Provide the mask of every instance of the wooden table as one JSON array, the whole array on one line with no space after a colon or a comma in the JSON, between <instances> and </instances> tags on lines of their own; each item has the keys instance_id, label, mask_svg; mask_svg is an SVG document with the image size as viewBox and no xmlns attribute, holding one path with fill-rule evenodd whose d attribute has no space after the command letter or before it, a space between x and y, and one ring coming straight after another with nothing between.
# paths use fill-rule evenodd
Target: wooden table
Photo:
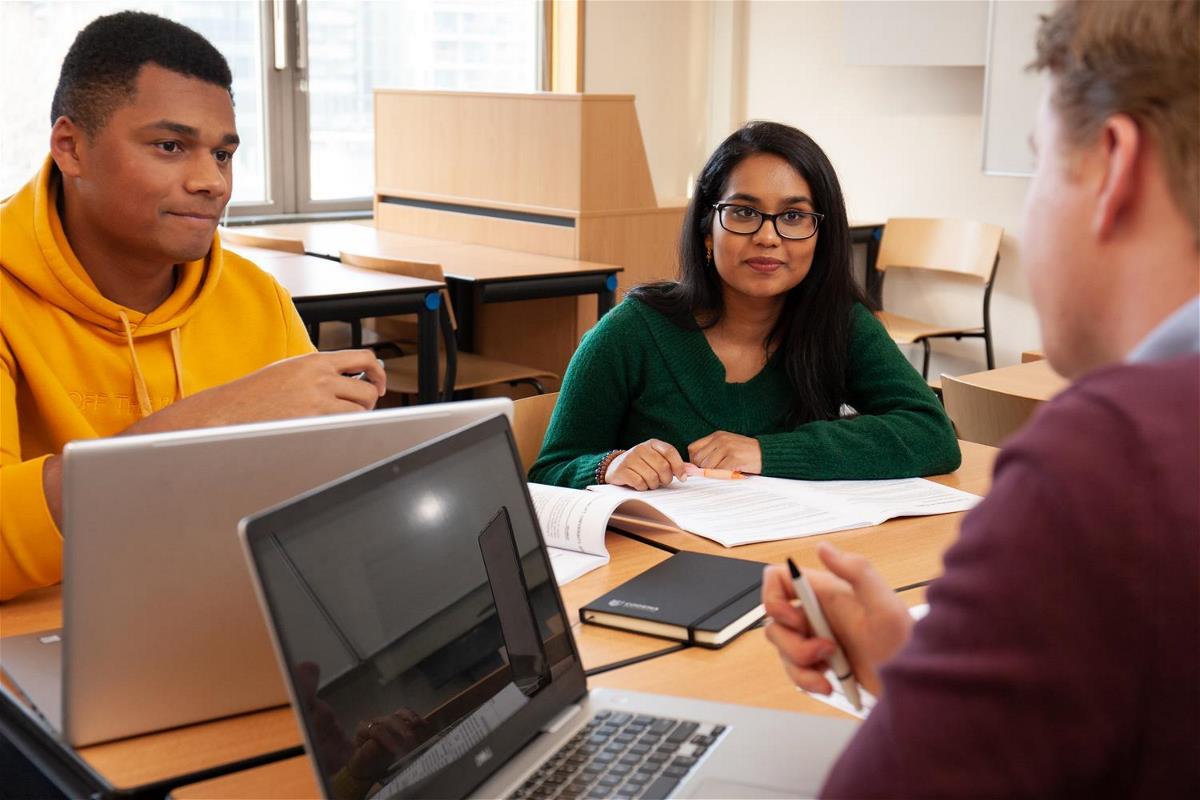
<instances>
[{"instance_id":1,"label":"wooden table","mask_svg":"<svg viewBox=\"0 0 1200 800\"><path fill-rule=\"evenodd\" d=\"M177 797L317 797L315 780L305 757L290 757L264 764L254 762L295 754L302 737L290 708L283 707L84 748L77 753L58 744L60 759L75 759L103 782L96 788L105 791L157 785ZM751 630L720 650L689 648L606 672L590 679L591 685L672 694L827 715L840 713L796 691L788 682L761 630ZM764 561L777 561L789 554L815 566L815 547L824 540L867 556L894 587L924 584L941 573L941 554L954 541L962 514L892 520L876 527L726 550L691 534L662 534L658 543ZM609 531L606 541L612 562L560 589L585 670L650 654L671 647L668 640L577 623L579 607L669 556L668 551ZM59 589L36 590L0 606L0 632L8 636L56 627L60 621ZM954 474L937 478L938 482L979 493L987 491L995 449L963 442L963 466ZM4 713L31 714L8 695ZM904 594L913 602L921 601L923 590ZM203 774L235 770L222 776Z\"/></svg>"},{"instance_id":2,"label":"wooden table","mask_svg":"<svg viewBox=\"0 0 1200 800\"><path fill-rule=\"evenodd\" d=\"M959 376L955 380L1001 393L1043 402L1050 400L1069 385L1069 381L1054 371L1048 360L1040 359L1011 366Z\"/></svg>"},{"instance_id":3,"label":"wooden table","mask_svg":"<svg viewBox=\"0 0 1200 800\"><path fill-rule=\"evenodd\" d=\"M142 789L149 786L169 786L198 781L205 771L228 771L240 763L245 768L300 747L303 738L291 707L280 707L91 746L75 751L64 744L32 713L7 682L0 680L0 714L21 726L8 736L22 738L27 746L39 746L44 757L56 762L57 769L91 771L97 784L89 789L99 791ZM605 541L613 560L608 565L562 587L563 600L585 670L662 649L669 643L654 638L578 624L579 607L669 556L667 552L611 532ZM0 635L10 636L57 628L61 625L61 587L52 587L30 592L0 605Z\"/></svg>"},{"instance_id":4,"label":"wooden table","mask_svg":"<svg viewBox=\"0 0 1200 800\"><path fill-rule=\"evenodd\" d=\"M418 318L418 400L423 403L435 401L438 391L438 317L443 283L348 266L325 258L252 247L232 246L227 249L250 260L277 280L290 295L314 342L320 322L358 320L372 317L415 313Z\"/></svg>"},{"instance_id":5,"label":"wooden table","mask_svg":"<svg viewBox=\"0 0 1200 800\"><path fill-rule=\"evenodd\" d=\"M391 232L379 229L368 222L289 223L246 227L246 231L272 236L303 240L307 253L337 259L342 251L384 258L395 258L438 263L444 269L458 321L458 341L461 349L475 352L475 304L596 294L598 316L603 316L615 304L618 266Z\"/></svg>"},{"instance_id":6,"label":"wooden table","mask_svg":"<svg viewBox=\"0 0 1200 800\"><path fill-rule=\"evenodd\" d=\"M761 628L749 631L721 649L690 648L591 677L588 686L657 693L825 716L846 717L844 713L797 690L787 678L775 650ZM321 795L309 758L303 755L174 789L171 796L183 800L217 800L250 798L307 800ZM608 585L596 572L563 587L564 602L586 602L598 584ZM575 626L576 639L586 638L593 644L597 633L613 637L635 636L594 626ZM924 586L903 591L900 596L909 607L925 602ZM628 558L643 559L646 553L625 548L613 549L611 534L609 540L614 562ZM635 574L638 570L625 565L617 567L621 574ZM875 565L885 568L887 551L871 554L886 557ZM578 584L595 575L587 591ZM635 637L657 642L659 646L667 643L650 637ZM581 651L598 652L594 646L582 647Z\"/></svg>"}]
</instances>

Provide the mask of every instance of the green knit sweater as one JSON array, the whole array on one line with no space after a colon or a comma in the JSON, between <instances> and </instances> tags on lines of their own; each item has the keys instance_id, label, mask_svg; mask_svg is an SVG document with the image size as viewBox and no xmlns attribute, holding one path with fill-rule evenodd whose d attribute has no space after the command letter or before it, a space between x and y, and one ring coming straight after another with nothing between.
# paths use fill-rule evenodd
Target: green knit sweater
<instances>
[{"instance_id":1,"label":"green knit sweater","mask_svg":"<svg viewBox=\"0 0 1200 800\"><path fill-rule=\"evenodd\" d=\"M726 383L724 368L699 329L683 329L638 300L628 298L603 317L583 339L567 370L539 457L529 472L530 481L581 488L591 485L600 459L612 449L627 449L652 437L671 443L686 461L688 444L719 430L757 438L761 446L763 475L813 480L898 478L944 473L957 469L961 458L953 428L934 394L888 336L881 323L863 305L855 306L849 348L846 402L858 415L832 421L817 421L790 428L785 425L790 391L781 359L771 358L761 372L745 383Z\"/></svg>"}]
</instances>

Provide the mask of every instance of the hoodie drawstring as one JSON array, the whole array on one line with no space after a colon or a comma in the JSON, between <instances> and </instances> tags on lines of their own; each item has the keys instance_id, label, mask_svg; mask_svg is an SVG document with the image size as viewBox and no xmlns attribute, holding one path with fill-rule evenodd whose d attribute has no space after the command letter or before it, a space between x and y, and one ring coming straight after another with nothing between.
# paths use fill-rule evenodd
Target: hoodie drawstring
<instances>
[{"instance_id":1,"label":"hoodie drawstring","mask_svg":"<svg viewBox=\"0 0 1200 800\"><path fill-rule=\"evenodd\" d=\"M128 318L124 311L119 311L119 316L124 328L126 340L130 355L139 410L142 417L148 416L154 412L145 379L140 366L135 347L132 327ZM172 356L176 374L177 399L182 399L184 395L182 375L183 371L179 329L175 328L170 331L170 337Z\"/></svg>"},{"instance_id":2,"label":"hoodie drawstring","mask_svg":"<svg viewBox=\"0 0 1200 800\"><path fill-rule=\"evenodd\" d=\"M181 345L181 328L172 328L170 332L170 340L176 377L177 400L182 400L185 396L183 381L183 367Z\"/></svg>"}]
</instances>

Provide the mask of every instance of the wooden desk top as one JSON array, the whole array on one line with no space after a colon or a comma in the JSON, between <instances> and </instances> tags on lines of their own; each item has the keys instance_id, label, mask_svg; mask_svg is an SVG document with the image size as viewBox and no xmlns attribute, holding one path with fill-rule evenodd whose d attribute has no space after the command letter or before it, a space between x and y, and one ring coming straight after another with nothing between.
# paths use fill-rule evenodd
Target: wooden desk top
<instances>
[{"instance_id":1,"label":"wooden desk top","mask_svg":"<svg viewBox=\"0 0 1200 800\"><path fill-rule=\"evenodd\" d=\"M1046 358L1045 353L1040 350L1026 350L1021 352L1021 363L1025 363L1043 360Z\"/></svg>"},{"instance_id":2,"label":"wooden desk top","mask_svg":"<svg viewBox=\"0 0 1200 800\"><path fill-rule=\"evenodd\" d=\"M791 684L779 663L775 650L760 628L746 633L720 650L691 648L602 674L588 680L589 686L648 692L733 703L826 716L845 717L841 712L802 693ZM319 796L319 790L307 757L287 760L178 789L171 795L176 798L310 798Z\"/></svg>"},{"instance_id":3,"label":"wooden desk top","mask_svg":"<svg viewBox=\"0 0 1200 800\"><path fill-rule=\"evenodd\" d=\"M612 559L608 565L579 578L560 589L585 670L662 649L671 645L670 641L591 625L582 625L578 620L579 607L668 557L670 553L610 532L605 542ZM298 757L183 787L171 793L176 798L317 798L320 792L307 757Z\"/></svg>"},{"instance_id":4,"label":"wooden desk top","mask_svg":"<svg viewBox=\"0 0 1200 800\"><path fill-rule=\"evenodd\" d=\"M1069 386L1069 381L1054 371L1047 360L1036 360L1011 366L959 376L955 379L976 386L1011 395L1039 401L1047 401Z\"/></svg>"},{"instance_id":5,"label":"wooden desk top","mask_svg":"<svg viewBox=\"0 0 1200 800\"><path fill-rule=\"evenodd\" d=\"M289 223L246 227L245 231L303 240L307 251L318 255L337 257L341 251L380 257L389 257L440 263L447 277L462 281L483 282L530 278L622 272L621 266L528 253L500 248L421 237L377 229L369 222L348 222Z\"/></svg>"},{"instance_id":6,"label":"wooden desk top","mask_svg":"<svg viewBox=\"0 0 1200 800\"><path fill-rule=\"evenodd\" d=\"M692 648L610 672L588 679L589 686L689 697L825 716L846 717L843 713L796 690L781 667L775 650L767 641L761 628L747 632L721 650ZM319 798L320 791L308 758L304 755L176 789L171 796L180 800L229 800L247 798L270 800ZM902 597L909 606L924 602L924 588L903 592ZM582 626L586 629L605 630L592 626Z\"/></svg>"},{"instance_id":7,"label":"wooden desk top","mask_svg":"<svg viewBox=\"0 0 1200 800\"><path fill-rule=\"evenodd\" d=\"M85 748L80 755L116 787L131 787L295 746L302 739L291 709L284 707ZM798 692L789 684L761 630L753 630L721 650L692 648L604 673L590 680L591 685L687 696L828 715L839 712ZM689 534L662 534L662 540L711 552L773 562L790 553L808 565L816 565L815 548L821 540L868 556L892 586L898 587L929 580L941 572L941 553L955 540L961 514L894 520L877 527L727 550ZM580 606L667 557L666 552L610 532L606 541L612 562L560 589L585 667L589 669L669 647L670 641L576 623ZM316 784L305 758L296 758L182 788L172 794L177 797L316 797ZM9 636L56 627L60 624L59 588L35 591L0 605L0 631ZM962 442L964 462L959 471L935 480L969 491L986 493L996 449ZM918 603L924 592L914 592L905 596Z\"/></svg>"},{"instance_id":8,"label":"wooden desk top","mask_svg":"<svg viewBox=\"0 0 1200 800\"><path fill-rule=\"evenodd\" d=\"M116 788L130 788L292 747L302 742L298 723L290 707L281 707L82 748L79 755ZM579 625L577 608L669 556L666 552L610 532L606 543L613 560L609 564L561 588L563 599L585 670L667 647L669 642L641 635ZM24 594L0 605L0 635L10 636L57 628L61 625L61 587L51 587Z\"/></svg>"},{"instance_id":9,"label":"wooden desk top","mask_svg":"<svg viewBox=\"0 0 1200 800\"><path fill-rule=\"evenodd\" d=\"M722 649L690 648L588 678L590 686L667 694L828 716L844 716L841 712L796 690L779 664L778 656L760 628L746 633ZM865 553L886 576L927 574L934 559L940 572L940 554L956 535L959 514L954 515L953 525L932 524L941 518L927 517L893 521L874 528L814 537L783 544L842 539L838 545ZM172 797L188 800L234 798L317 798L320 794L308 757L298 757L182 787L172 792ZM666 552L643 546L631 546L610 532L606 541L613 562L561 588L565 606L574 621L579 606L666 557ZM572 630L588 668L669 646L669 641L575 623ZM964 465L956 473L938 478L939 482L969 491L987 492L996 449L963 442ZM924 586L901 593L909 606L925 602ZM853 541L844 541L850 534L857 534Z\"/></svg>"},{"instance_id":10,"label":"wooden desk top","mask_svg":"<svg viewBox=\"0 0 1200 800\"><path fill-rule=\"evenodd\" d=\"M844 713L797 690L784 672L775 649L767 640L761 627L747 632L722 649L716 650L694 647L600 675L589 680L589 686L657 693L825 716L846 717ZM925 588L921 587L901 593L901 597L909 607L925 602Z\"/></svg>"},{"instance_id":11,"label":"wooden desk top","mask_svg":"<svg viewBox=\"0 0 1200 800\"><path fill-rule=\"evenodd\" d=\"M444 287L443 283L350 266L319 257L251 247L234 246L226 248L252 261L264 271L276 278L296 302L337 297L389 294L398 291L420 293L436 291Z\"/></svg>"},{"instance_id":12,"label":"wooden desk top","mask_svg":"<svg viewBox=\"0 0 1200 800\"><path fill-rule=\"evenodd\" d=\"M829 542L844 550L860 553L872 561L892 587L899 588L932 579L941 573L941 555L956 538L964 512L934 516L898 518L877 526L806 537L727 548L708 539L687 533L642 531L641 535L667 546L679 549L774 563L791 556L801 566L820 566L815 550L823 542ZM956 472L929 478L939 483L984 496L990 487L992 468L998 449L961 440L962 464Z\"/></svg>"}]
</instances>

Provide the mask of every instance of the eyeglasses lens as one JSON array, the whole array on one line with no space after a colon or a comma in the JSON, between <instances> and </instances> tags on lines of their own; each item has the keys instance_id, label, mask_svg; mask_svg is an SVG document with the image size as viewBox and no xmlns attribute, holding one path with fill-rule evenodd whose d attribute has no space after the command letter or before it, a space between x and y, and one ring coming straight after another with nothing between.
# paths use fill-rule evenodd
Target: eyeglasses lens
<instances>
[{"instance_id":1,"label":"eyeglasses lens","mask_svg":"<svg viewBox=\"0 0 1200 800\"><path fill-rule=\"evenodd\" d=\"M726 206L721 209L721 224L728 231L741 234L754 234L763 224L763 216L756 210L748 207L736 206ZM814 234L817 223L817 217L797 212L785 212L775 218L774 222L777 234L783 238L804 239Z\"/></svg>"}]
</instances>

